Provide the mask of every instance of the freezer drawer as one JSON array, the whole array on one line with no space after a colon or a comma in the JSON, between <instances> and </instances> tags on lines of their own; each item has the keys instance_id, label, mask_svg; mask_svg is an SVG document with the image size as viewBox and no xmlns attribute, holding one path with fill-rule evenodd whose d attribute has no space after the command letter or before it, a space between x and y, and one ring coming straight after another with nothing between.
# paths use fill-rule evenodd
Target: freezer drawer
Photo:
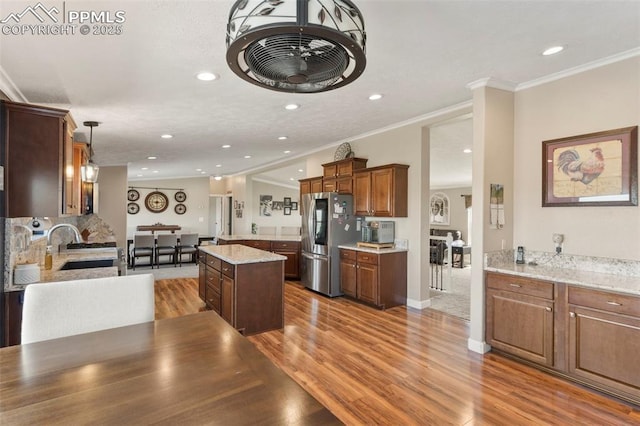
<instances>
[{"instance_id":1,"label":"freezer drawer","mask_svg":"<svg viewBox=\"0 0 640 426\"><path fill-rule=\"evenodd\" d=\"M304 286L312 290L322 293L326 295L330 295L330 264L328 256L315 255L310 253L302 252L302 282Z\"/></svg>"}]
</instances>

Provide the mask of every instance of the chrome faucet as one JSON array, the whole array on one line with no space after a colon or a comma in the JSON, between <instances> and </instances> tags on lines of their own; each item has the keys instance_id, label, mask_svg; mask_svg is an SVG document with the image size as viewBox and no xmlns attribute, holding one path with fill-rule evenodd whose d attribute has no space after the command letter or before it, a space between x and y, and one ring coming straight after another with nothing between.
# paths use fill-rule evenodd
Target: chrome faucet
<instances>
[{"instance_id":1,"label":"chrome faucet","mask_svg":"<svg viewBox=\"0 0 640 426\"><path fill-rule=\"evenodd\" d=\"M48 232L47 239L47 245L51 247L51 238L53 231L54 231L59 228L68 228L73 231L74 237L76 243L80 243L82 242L82 238L79 231L77 227L71 224L61 223L62 224L57 224L51 227Z\"/></svg>"}]
</instances>

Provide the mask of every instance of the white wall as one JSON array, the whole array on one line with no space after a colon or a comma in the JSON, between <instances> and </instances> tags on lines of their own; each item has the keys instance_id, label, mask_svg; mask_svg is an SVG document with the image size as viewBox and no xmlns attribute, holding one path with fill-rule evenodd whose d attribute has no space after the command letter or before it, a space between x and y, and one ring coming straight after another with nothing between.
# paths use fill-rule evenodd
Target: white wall
<instances>
[{"instance_id":1,"label":"white wall","mask_svg":"<svg viewBox=\"0 0 640 426\"><path fill-rule=\"evenodd\" d=\"M116 237L116 242L118 247L126 247L127 227L127 166L102 166L99 171L98 184L98 203L99 207L97 215L105 221L113 230Z\"/></svg>"},{"instance_id":2,"label":"white wall","mask_svg":"<svg viewBox=\"0 0 640 426\"><path fill-rule=\"evenodd\" d=\"M263 226L275 226L278 230L283 226L288 226L301 227L301 219L299 201L299 189L295 188L290 188L254 180L253 183L253 189L250 202L250 207L248 212L251 216L252 220L258 227ZM284 210L273 210L271 216L260 216L260 195L271 195L274 201L283 201L284 197L289 197L294 202L298 202L298 210L291 211L291 215L284 215Z\"/></svg>"},{"instance_id":3,"label":"white wall","mask_svg":"<svg viewBox=\"0 0 640 426\"><path fill-rule=\"evenodd\" d=\"M140 194L140 198L137 202L140 207L139 214L127 214L127 236L132 239L138 225L149 225L157 223L168 225L179 225L183 229L177 233L197 233L203 236L209 236L209 177L193 178L159 180L129 181L128 186L150 188L146 189L136 188ZM169 206L163 213L153 213L146 209L144 202L146 195L156 189L164 193L169 199ZM184 203L187 209L185 214L179 215L173 210L178 202L173 198L178 189L183 189L188 197ZM123 193L126 201L127 188L123 188ZM101 204L100 208L101 212L105 205ZM126 213L126 202L123 208ZM176 188L174 189L161 189L163 188ZM102 178L102 169L100 179Z\"/></svg>"},{"instance_id":4,"label":"white wall","mask_svg":"<svg viewBox=\"0 0 640 426\"><path fill-rule=\"evenodd\" d=\"M514 245L523 245L526 249L542 251L553 251L552 233L561 233L565 235L563 252L569 254L639 260L640 256L640 207L541 207L542 167L541 163L542 141L637 125L640 121L640 57L636 57L516 93L515 136L515 183L514 206L515 214Z\"/></svg>"}]
</instances>

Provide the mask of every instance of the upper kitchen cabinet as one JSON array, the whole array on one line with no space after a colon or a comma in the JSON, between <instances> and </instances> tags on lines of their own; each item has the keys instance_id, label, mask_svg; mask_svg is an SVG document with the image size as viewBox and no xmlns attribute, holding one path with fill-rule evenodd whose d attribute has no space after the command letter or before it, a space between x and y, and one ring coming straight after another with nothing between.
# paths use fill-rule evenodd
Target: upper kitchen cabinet
<instances>
[{"instance_id":1,"label":"upper kitchen cabinet","mask_svg":"<svg viewBox=\"0 0 640 426\"><path fill-rule=\"evenodd\" d=\"M407 217L408 213L408 165L396 164L391 164L382 166L354 171L354 195L355 215L362 216L387 217Z\"/></svg>"},{"instance_id":2,"label":"upper kitchen cabinet","mask_svg":"<svg viewBox=\"0 0 640 426\"><path fill-rule=\"evenodd\" d=\"M4 190L6 217L55 217L68 213L65 191L67 184L72 184L73 179L67 180L67 168L70 175L73 171L73 149L71 135L75 126L66 110L16 103L8 101L0 101L0 121L2 145L2 157L5 169Z\"/></svg>"},{"instance_id":3,"label":"upper kitchen cabinet","mask_svg":"<svg viewBox=\"0 0 640 426\"><path fill-rule=\"evenodd\" d=\"M355 170L364 169L367 163L367 159L357 158L349 158L342 160L336 161L329 163L323 164L323 192L336 192L346 194L352 194L353 190L353 173Z\"/></svg>"}]
</instances>

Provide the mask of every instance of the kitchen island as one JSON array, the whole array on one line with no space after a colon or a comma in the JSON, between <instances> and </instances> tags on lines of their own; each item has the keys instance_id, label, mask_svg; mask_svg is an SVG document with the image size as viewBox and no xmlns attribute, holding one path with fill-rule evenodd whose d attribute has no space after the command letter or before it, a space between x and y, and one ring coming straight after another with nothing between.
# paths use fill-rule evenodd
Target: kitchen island
<instances>
[{"instance_id":1,"label":"kitchen island","mask_svg":"<svg viewBox=\"0 0 640 426\"><path fill-rule=\"evenodd\" d=\"M270 330L284 328L284 263L286 256L237 244L216 246L200 246L199 267L199 295L209 309L213 310L235 328L245 335L255 334Z\"/></svg>"},{"instance_id":2,"label":"kitchen island","mask_svg":"<svg viewBox=\"0 0 640 426\"><path fill-rule=\"evenodd\" d=\"M226 235L218 237L218 245L233 244L239 244L267 251L271 251L278 254L286 257L285 264L285 279L300 280L301 248L301 237L298 235L281 235L283 236L250 234L248 235Z\"/></svg>"}]
</instances>

